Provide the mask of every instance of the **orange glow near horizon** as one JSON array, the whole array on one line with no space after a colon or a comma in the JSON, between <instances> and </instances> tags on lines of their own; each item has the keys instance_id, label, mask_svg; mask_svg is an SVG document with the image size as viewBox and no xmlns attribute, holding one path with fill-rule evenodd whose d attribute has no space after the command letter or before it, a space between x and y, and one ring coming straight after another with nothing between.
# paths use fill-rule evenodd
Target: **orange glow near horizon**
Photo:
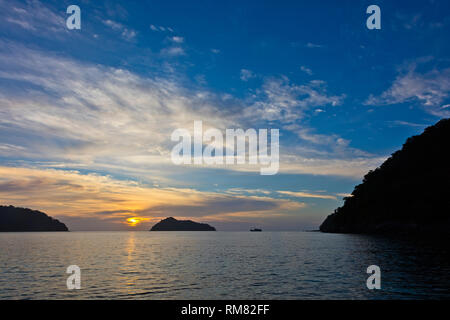
<instances>
[{"instance_id":1,"label":"orange glow near horizon","mask_svg":"<svg viewBox=\"0 0 450 320\"><path fill-rule=\"evenodd\" d=\"M169 216L196 221L219 221L227 223L250 219L261 219L265 217L279 217L297 212L306 206L304 203L287 199L276 198L266 194L260 195L228 194L226 190L222 192L210 191L202 191L190 188L161 187L142 185L133 181L117 180L110 176L104 176L97 174L83 174L75 170L10 167L0 165L0 185L13 187L0 189L0 204L13 205L19 207L26 207L44 212L68 224L69 228L81 230L96 228L100 230L130 230L142 228L148 228L147 224L155 223ZM241 208L235 205L235 201L254 202L258 207L258 211L251 207ZM232 205L226 210L217 207L216 202ZM273 204L266 209L259 208L265 202ZM186 209L184 215L179 216L179 210L182 206ZM196 208L203 208L204 214L199 214Z\"/></svg>"},{"instance_id":2,"label":"orange glow near horizon","mask_svg":"<svg viewBox=\"0 0 450 320\"><path fill-rule=\"evenodd\" d=\"M150 219L146 218L136 217L130 217L132 218L127 218L126 221L129 226L134 227L143 222L143 221L147 221Z\"/></svg>"}]
</instances>

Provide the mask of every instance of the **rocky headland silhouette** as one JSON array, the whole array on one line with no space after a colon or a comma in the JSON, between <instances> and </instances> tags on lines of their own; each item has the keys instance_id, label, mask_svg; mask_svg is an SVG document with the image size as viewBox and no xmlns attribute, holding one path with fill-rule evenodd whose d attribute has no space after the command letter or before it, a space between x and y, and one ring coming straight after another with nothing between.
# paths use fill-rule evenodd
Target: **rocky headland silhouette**
<instances>
[{"instance_id":1,"label":"rocky headland silhouette","mask_svg":"<svg viewBox=\"0 0 450 320\"><path fill-rule=\"evenodd\" d=\"M426 128L422 134L408 138L401 150L397 151L378 168L368 173L364 178L362 183L354 188L351 197L344 198L344 205L327 217L320 227L320 231L331 233L371 233L449 235L450 227L450 119L443 119L434 125Z\"/></svg>"},{"instance_id":2,"label":"rocky headland silhouette","mask_svg":"<svg viewBox=\"0 0 450 320\"><path fill-rule=\"evenodd\" d=\"M178 220L172 217L164 219L159 222L152 227L150 231L217 231L214 227L204 223L199 223L189 220Z\"/></svg>"},{"instance_id":3,"label":"rocky headland silhouette","mask_svg":"<svg viewBox=\"0 0 450 320\"><path fill-rule=\"evenodd\" d=\"M22 208L11 206L0 206L0 232L16 232L39 231L69 231L65 224L49 216L42 212L33 210L26 208Z\"/></svg>"}]
</instances>

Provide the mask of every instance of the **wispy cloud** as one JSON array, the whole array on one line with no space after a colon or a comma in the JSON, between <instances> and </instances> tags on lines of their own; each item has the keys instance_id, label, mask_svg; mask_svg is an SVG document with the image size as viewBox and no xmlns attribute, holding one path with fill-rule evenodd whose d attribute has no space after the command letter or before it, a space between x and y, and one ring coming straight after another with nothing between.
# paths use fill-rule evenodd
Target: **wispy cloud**
<instances>
[{"instance_id":1,"label":"wispy cloud","mask_svg":"<svg viewBox=\"0 0 450 320\"><path fill-rule=\"evenodd\" d=\"M172 57L177 56L181 56L185 55L185 51L182 47L178 47L177 46L173 47L165 48L161 50L161 54L164 56L168 56Z\"/></svg>"},{"instance_id":2,"label":"wispy cloud","mask_svg":"<svg viewBox=\"0 0 450 320\"><path fill-rule=\"evenodd\" d=\"M77 171L68 171L49 169L45 170L28 168L4 167L0 166L0 203L35 208L42 210L67 222L71 228L76 230L94 224L94 228L102 230L123 229L128 227L127 218L137 217L146 223L141 226L145 230L151 224L165 217L170 216L200 219L204 221L226 221L228 216L246 217L278 215L282 212L298 212L304 205L294 201L265 197L229 195L210 192L201 192L194 189L168 188L158 188L145 186L132 181L126 181L116 180L110 177L93 174L82 174Z\"/></svg>"},{"instance_id":3,"label":"wispy cloud","mask_svg":"<svg viewBox=\"0 0 450 320\"><path fill-rule=\"evenodd\" d=\"M394 120L396 121L392 121L388 122L391 123L393 125L399 126L416 127L423 128L429 125L430 124L425 124L415 123L406 121L398 120Z\"/></svg>"},{"instance_id":4,"label":"wispy cloud","mask_svg":"<svg viewBox=\"0 0 450 320\"><path fill-rule=\"evenodd\" d=\"M423 18L421 14L403 14L397 13L395 16L396 18L399 22L402 27L407 30L413 30L418 28L423 27L424 21L423 23Z\"/></svg>"},{"instance_id":5,"label":"wispy cloud","mask_svg":"<svg viewBox=\"0 0 450 320\"><path fill-rule=\"evenodd\" d=\"M179 36L174 36L170 38L170 40L176 43L182 43L184 42L184 38Z\"/></svg>"},{"instance_id":6,"label":"wispy cloud","mask_svg":"<svg viewBox=\"0 0 450 320\"><path fill-rule=\"evenodd\" d=\"M232 188L227 190L226 189L226 193L235 194L259 194L268 195L272 193L271 191L263 189L254 189L236 188Z\"/></svg>"},{"instance_id":7,"label":"wispy cloud","mask_svg":"<svg viewBox=\"0 0 450 320\"><path fill-rule=\"evenodd\" d=\"M15 135L5 133L6 128L0 125L3 139L15 141L1 141L10 145L22 145L26 150L21 157L39 157L47 154L49 159L58 159L71 162L90 163L94 161L121 163L127 162L152 164L163 162L170 163L170 134L175 128L191 126L194 120L199 119L218 127L231 123L220 119L221 110L206 102L209 97L196 92L189 92L170 79L144 79L125 70L83 64L70 60L42 54L22 47L12 47L13 55L9 52L0 53L0 64L6 67L0 73L1 78L19 81L26 85L31 84L46 92L51 92L52 97L36 91L11 94L7 91L0 91L1 113L0 124L21 128L24 135L29 135L29 140L14 139ZM8 72L7 64L17 72Z\"/></svg>"},{"instance_id":8,"label":"wispy cloud","mask_svg":"<svg viewBox=\"0 0 450 320\"><path fill-rule=\"evenodd\" d=\"M304 46L311 49L318 48L323 48L324 46L322 45L309 42Z\"/></svg>"},{"instance_id":9,"label":"wispy cloud","mask_svg":"<svg viewBox=\"0 0 450 320\"><path fill-rule=\"evenodd\" d=\"M245 69L241 69L240 72L240 79L243 81L247 81L255 77L255 75L251 70Z\"/></svg>"},{"instance_id":10,"label":"wispy cloud","mask_svg":"<svg viewBox=\"0 0 450 320\"><path fill-rule=\"evenodd\" d=\"M305 66L301 66L300 69L300 70L309 75L313 75L313 73L311 69Z\"/></svg>"},{"instance_id":11,"label":"wispy cloud","mask_svg":"<svg viewBox=\"0 0 450 320\"><path fill-rule=\"evenodd\" d=\"M354 196L350 193L337 193L337 196L344 197L351 197Z\"/></svg>"},{"instance_id":12,"label":"wispy cloud","mask_svg":"<svg viewBox=\"0 0 450 320\"><path fill-rule=\"evenodd\" d=\"M415 63L409 67L407 72L399 74L391 86L379 96L371 95L365 102L366 105L389 105L410 102L418 102L424 107L426 111L434 115L444 117L450 116L450 112L442 107L442 103L449 98L450 88L450 68L440 70L436 69L423 73L417 72Z\"/></svg>"},{"instance_id":13,"label":"wispy cloud","mask_svg":"<svg viewBox=\"0 0 450 320\"><path fill-rule=\"evenodd\" d=\"M357 157L348 155L345 157L339 158L332 154L325 157L306 157L299 154L284 155L284 160L280 167L280 171L284 173L297 174L307 174L331 176L340 176L351 177L360 179L362 177L370 170L372 170L381 165L387 158L387 156L361 156Z\"/></svg>"},{"instance_id":14,"label":"wispy cloud","mask_svg":"<svg viewBox=\"0 0 450 320\"><path fill-rule=\"evenodd\" d=\"M36 0L25 1L27 2L9 1L0 1L0 11L5 18L4 21L19 27L40 37L55 37L67 32L64 13L59 15L49 7Z\"/></svg>"},{"instance_id":15,"label":"wispy cloud","mask_svg":"<svg viewBox=\"0 0 450 320\"><path fill-rule=\"evenodd\" d=\"M337 95L332 95L328 94L325 81L314 80L302 85L292 84L286 76L281 78L270 78L265 81L256 102L252 106L247 109L247 112L257 116L261 119L270 120L281 120L286 124L301 119L310 108L319 106L323 107L327 105L336 106L340 105L345 98L345 94Z\"/></svg>"},{"instance_id":16,"label":"wispy cloud","mask_svg":"<svg viewBox=\"0 0 450 320\"><path fill-rule=\"evenodd\" d=\"M320 194L316 193L301 192L285 191L276 191L280 194L289 196L293 197L302 198L307 198L326 199L337 200L337 197L333 195Z\"/></svg>"},{"instance_id":17,"label":"wispy cloud","mask_svg":"<svg viewBox=\"0 0 450 320\"><path fill-rule=\"evenodd\" d=\"M33 88L12 93L8 90L0 90L0 145L0 155L10 158L46 161L55 165L59 163L78 168L114 171L131 176L151 179L155 175L159 178L174 170L170 158L171 147L170 134L176 128L191 128L194 120L202 119L205 127L226 128L243 128L265 126L264 121L277 121L280 128L298 134L302 147L295 146L299 141L285 142L281 155L281 172L330 175L360 176L373 167L374 159L378 162L379 158L351 148L348 141L337 136L314 135L298 124L307 112L314 112L316 106L337 106L343 102L344 95L328 95L325 82L315 80L303 85L292 84L287 78L267 78L258 93L243 101L232 97L225 98L203 89L185 88L176 78L142 77L123 69L87 64L3 42L3 48L0 52L1 78L15 80L25 88ZM257 171L259 166L228 166L224 170ZM331 147L324 153L324 141ZM22 132L19 136L11 131Z\"/></svg>"},{"instance_id":18,"label":"wispy cloud","mask_svg":"<svg viewBox=\"0 0 450 320\"><path fill-rule=\"evenodd\" d=\"M127 40L129 41L133 40L136 36L137 34L135 30L126 27L122 24L108 19L106 20L104 20L103 23L114 30L120 32L122 37Z\"/></svg>"},{"instance_id":19,"label":"wispy cloud","mask_svg":"<svg viewBox=\"0 0 450 320\"><path fill-rule=\"evenodd\" d=\"M160 26L155 25L151 24L150 27L151 30L157 32L174 32L173 28L170 27Z\"/></svg>"}]
</instances>

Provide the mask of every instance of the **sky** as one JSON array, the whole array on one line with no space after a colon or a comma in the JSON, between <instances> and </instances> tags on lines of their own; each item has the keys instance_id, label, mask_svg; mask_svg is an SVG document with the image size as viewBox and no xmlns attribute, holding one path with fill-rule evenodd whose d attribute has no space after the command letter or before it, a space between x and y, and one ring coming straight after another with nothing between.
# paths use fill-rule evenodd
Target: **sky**
<instances>
[{"instance_id":1,"label":"sky","mask_svg":"<svg viewBox=\"0 0 450 320\"><path fill-rule=\"evenodd\" d=\"M450 2L446 0L396 1L126 1L0 1L0 204L27 207L45 212L63 222L72 230L147 230L155 223L168 216L209 223L219 230L247 230L253 226L268 230L316 230L325 217L339 207L368 171L376 168L411 136L422 133L423 129L450 115ZM171 160L171 134L177 127L192 131L194 122L199 120L205 128L230 129L280 129L280 168L276 175L260 175L260 167L253 165L175 165ZM366 8L374 3L381 8L381 29L368 30ZM81 11L81 29L68 30L66 7L77 4Z\"/></svg>"}]
</instances>

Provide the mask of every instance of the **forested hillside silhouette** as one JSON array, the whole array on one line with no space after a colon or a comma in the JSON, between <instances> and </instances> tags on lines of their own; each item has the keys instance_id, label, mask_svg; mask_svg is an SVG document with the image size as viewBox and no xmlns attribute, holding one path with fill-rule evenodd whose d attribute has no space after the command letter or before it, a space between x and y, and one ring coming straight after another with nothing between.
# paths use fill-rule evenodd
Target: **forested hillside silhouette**
<instances>
[{"instance_id":1,"label":"forested hillside silhouette","mask_svg":"<svg viewBox=\"0 0 450 320\"><path fill-rule=\"evenodd\" d=\"M0 232L36 231L69 231L65 224L49 216L42 212L24 208L20 208L12 206L0 206Z\"/></svg>"},{"instance_id":2,"label":"forested hillside silhouette","mask_svg":"<svg viewBox=\"0 0 450 320\"><path fill-rule=\"evenodd\" d=\"M402 149L396 152L378 168L368 173L361 184L355 187L351 197L346 198L343 206L339 208L322 223L320 230L324 232L345 233L444 233L449 234L450 220L450 119L444 119L432 126L426 128L422 134L408 138Z\"/></svg>"}]
</instances>

